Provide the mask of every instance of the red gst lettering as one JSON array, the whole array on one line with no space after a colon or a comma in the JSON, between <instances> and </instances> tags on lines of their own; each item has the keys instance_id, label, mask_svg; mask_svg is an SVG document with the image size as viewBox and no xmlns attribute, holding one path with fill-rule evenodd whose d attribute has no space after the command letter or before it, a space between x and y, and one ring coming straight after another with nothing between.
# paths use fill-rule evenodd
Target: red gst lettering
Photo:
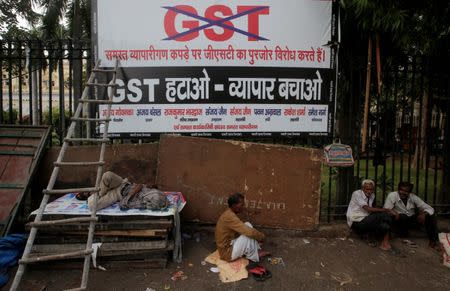
<instances>
[{"instance_id":1,"label":"red gst lettering","mask_svg":"<svg viewBox=\"0 0 450 291\"><path fill-rule=\"evenodd\" d=\"M229 16L233 15L233 14L232 10L228 7L224 5L215 5L208 7L206 11L205 12L205 17L211 20L219 20L223 18L216 16L216 12L221 12L223 16ZM215 32L216 31L212 28L208 28L210 29L205 29L205 36L209 39L215 41L225 41L229 39L233 36L234 32L232 30L226 29L222 29L223 33L219 34ZM234 27L231 21L226 21L222 23L224 24L233 27Z\"/></svg>"},{"instance_id":2,"label":"red gst lettering","mask_svg":"<svg viewBox=\"0 0 450 291\"><path fill-rule=\"evenodd\" d=\"M169 9L165 16L164 21L164 27L167 35L169 36L179 34L175 27L175 19L178 13ZM195 28L199 26L198 21L194 20L182 20L182 27L186 29L191 29ZM189 41L198 37L199 33L198 31L185 35L177 38L176 41ZM178 5L174 7L176 8L196 15L198 15L194 7L187 5Z\"/></svg>"},{"instance_id":3,"label":"red gst lettering","mask_svg":"<svg viewBox=\"0 0 450 291\"><path fill-rule=\"evenodd\" d=\"M199 27L199 21L194 19L199 15L196 9L189 5L179 5L172 7L164 7L168 9L164 18L164 25L165 31L169 38L181 42L193 40L199 36L199 32L195 29ZM212 41L226 41L233 37L236 30L231 20L223 21L219 21L225 18L233 16L233 10L229 7L225 5L212 5L205 10L205 17L211 24L209 28L203 29L206 38ZM269 7L263 6L255 6L243 5L237 7L237 14L242 14L234 18L247 17L247 39L250 41L257 41L259 36L260 20L260 16L269 14ZM175 26L175 21L179 14L191 20L185 19L181 21L182 28L187 29L184 31L178 31ZM216 23L218 20L220 24Z\"/></svg>"},{"instance_id":4,"label":"red gst lettering","mask_svg":"<svg viewBox=\"0 0 450 291\"><path fill-rule=\"evenodd\" d=\"M257 11L253 13L247 15L248 17L248 32L253 33L251 34L259 35L259 16L262 15L268 15L269 13L269 8L265 8L265 9ZM237 13L241 13L255 8L259 6L237 6ZM253 37L249 37L248 40L251 41L256 41L257 39Z\"/></svg>"}]
</instances>

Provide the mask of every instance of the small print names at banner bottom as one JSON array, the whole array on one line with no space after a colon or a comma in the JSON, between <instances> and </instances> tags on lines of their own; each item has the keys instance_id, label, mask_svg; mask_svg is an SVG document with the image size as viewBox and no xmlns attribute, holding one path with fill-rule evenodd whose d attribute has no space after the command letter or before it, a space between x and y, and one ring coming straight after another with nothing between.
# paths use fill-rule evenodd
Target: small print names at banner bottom
<instances>
[{"instance_id":1,"label":"small print names at banner bottom","mask_svg":"<svg viewBox=\"0 0 450 291\"><path fill-rule=\"evenodd\" d=\"M108 132L114 134L138 132L145 133L163 133L228 132L305 132L326 133L328 128L328 105L318 104L269 104L178 104L120 104L112 106L110 114L111 120ZM100 116L104 118L107 114L107 106L100 106Z\"/></svg>"}]
</instances>

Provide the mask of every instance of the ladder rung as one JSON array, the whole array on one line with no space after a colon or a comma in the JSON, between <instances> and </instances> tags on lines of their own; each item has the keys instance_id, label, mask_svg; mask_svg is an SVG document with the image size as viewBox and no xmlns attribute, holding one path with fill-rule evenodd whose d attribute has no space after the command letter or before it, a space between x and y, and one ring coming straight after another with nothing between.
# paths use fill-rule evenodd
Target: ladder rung
<instances>
[{"instance_id":1,"label":"ladder rung","mask_svg":"<svg viewBox=\"0 0 450 291\"><path fill-rule=\"evenodd\" d=\"M84 188L58 189L46 190L48 189L43 190L43 194L65 194L70 193L89 192L96 192L100 191L100 188L90 187L86 188Z\"/></svg>"},{"instance_id":2,"label":"ladder rung","mask_svg":"<svg viewBox=\"0 0 450 291\"><path fill-rule=\"evenodd\" d=\"M100 143L105 142L109 142L109 138L75 138L65 138L64 141L69 142L96 142Z\"/></svg>"},{"instance_id":3,"label":"ladder rung","mask_svg":"<svg viewBox=\"0 0 450 291\"><path fill-rule=\"evenodd\" d=\"M117 84L103 83L92 83L88 82L87 85L92 86L108 87L115 87L119 86Z\"/></svg>"},{"instance_id":4,"label":"ladder rung","mask_svg":"<svg viewBox=\"0 0 450 291\"><path fill-rule=\"evenodd\" d=\"M34 227L38 227L51 225L55 225L68 224L76 222L97 222L99 218L95 217L77 217L75 218L64 219L56 220L50 220L46 221L32 222L28 223L29 226Z\"/></svg>"},{"instance_id":5,"label":"ladder rung","mask_svg":"<svg viewBox=\"0 0 450 291\"><path fill-rule=\"evenodd\" d=\"M92 248L88 250L84 250L65 253L51 255L41 256L39 257L27 258L19 260L19 264L26 264L40 262L58 260L69 258L74 258L82 256L89 255L93 253L93 252Z\"/></svg>"},{"instance_id":6,"label":"ladder rung","mask_svg":"<svg viewBox=\"0 0 450 291\"><path fill-rule=\"evenodd\" d=\"M108 122L112 120L109 118L92 118L76 117L72 117L71 120L74 121L86 121L103 122Z\"/></svg>"},{"instance_id":7,"label":"ladder rung","mask_svg":"<svg viewBox=\"0 0 450 291\"><path fill-rule=\"evenodd\" d=\"M79 102L93 103L106 104L113 104L114 102L110 100L104 100L88 99L80 99Z\"/></svg>"},{"instance_id":8,"label":"ladder rung","mask_svg":"<svg viewBox=\"0 0 450 291\"><path fill-rule=\"evenodd\" d=\"M54 162L54 166L98 166L103 165L106 163L103 161L97 161L95 162Z\"/></svg>"},{"instance_id":9,"label":"ladder rung","mask_svg":"<svg viewBox=\"0 0 450 291\"><path fill-rule=\"evenodd\" d=\"M91 71L95 72L108 73L112 73L117 72L113 69L94 69Z\"/></svg>"}]
</instances>

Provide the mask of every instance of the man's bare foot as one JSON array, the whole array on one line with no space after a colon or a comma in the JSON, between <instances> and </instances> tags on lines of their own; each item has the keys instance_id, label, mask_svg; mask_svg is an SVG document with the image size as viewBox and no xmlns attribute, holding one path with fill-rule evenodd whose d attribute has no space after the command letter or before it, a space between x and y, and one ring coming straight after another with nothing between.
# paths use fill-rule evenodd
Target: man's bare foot
<instances>
[{"instance_id":1,"label":"man's bare foot","mask_svg":"<svg viewBox=\"0 0 450 291\"><path fill-rule=\"evenodd\" d=\"M258 254L260 258L267 257L265 256L269 256L271 255L270 252L264 251L258 251Z\"/></svg>"}]
</instances>

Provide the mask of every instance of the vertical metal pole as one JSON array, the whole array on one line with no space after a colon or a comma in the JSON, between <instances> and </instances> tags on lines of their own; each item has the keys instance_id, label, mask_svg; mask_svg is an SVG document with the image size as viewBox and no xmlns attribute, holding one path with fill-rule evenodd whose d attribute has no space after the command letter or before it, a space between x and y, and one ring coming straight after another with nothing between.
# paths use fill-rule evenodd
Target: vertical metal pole
<instances>
[{"instance_id":1,"label":"vertical metal pole","mask_svg":"<svg viewBox=\"0 0 450 291\"><path fill-rule=\"evenodd\" d=\"M433 204L436 204L437 198L437 181L438 165L438 161L439 155L438 157L437 149L435 143L436 140L431 140L431 138L429 138L431 141L431 145L429 149L430 156L430 158L432 154L434 157L434 163L433 184ZM435 81L437 76L432 75L431 79L433 83L431 87L430 94L430 99L432 104L434 103L434 89L436 85L437 85ZM432 114L433 109L434 105L432 105L428 108L430 108L430 114ZM436 125L435 129L439 128L438 127L437 122L438 118L436 118ZM430 127L432 127L432 118L430 118ZM433 137L432 135L431 137L436 138L435 133ZM433 145L435 144L434 149L433 151ZM434 72L431 73L434 74Z\"/></svg>"},{"instance_id":2,"label":"vertical metal pole","mask_svg":"<svg viewBox=\"0 0 450 291\"><path fill-rule=\"evenodd\" d=\"M47 46L49 64L48 67L48 77L49 75L48 84L48 88L49 100L48 98L49 106L48 114L49 116L49 121L48 119L49 124L53 126L53 106L52 102L53 84L53 77L52 79L53 71L53 60L54 54L52 42L49 42ZM55 131L59 130L54 128L53 130Z\"/></svg>"},{"instance_id":3,"label":"vertical metal pole","mask_svg":"<svg viewBox=\"0 0 450 291\"><path fill-rule=\"evenodd\" d=\"M332 169L333 168L329 167L329 174L328 197L327 214L327 222L329 223L331 220L331 195L332 173Z\"/></svg>"},{"instance_id":4,"label":"vertical metal pole","mask_svg":"<svg viewBox=\"0 0 450 291\"><path fill-rule=\"evenodd\" d=\"M60 145L62 145L65 134L65 106L64 85L64 76L63 55L64 54L62 42L63 41L59 40L59 78L58 82L59 84L59 116L60 120L59 129L59 139Z\"/></svg>"},{"instance_id":5,"label":"vertical metal pole","mask_svg":"<svg viewBox=\"0 0 450 291\"><path fill-rule=\"evenodd\" d=\"M408 66L408 62L406 59L403 64L403 70L404 68L403 77L403 84L401 92L402 96L401 97L402 108L401 125L401 129L400 140L401 144L400 153L400 177L399 181L403 181L403 174L404 160L403 162L404 154L404 138L405 130L404 132L405 119L406 111L403 105L407 102L406 99L406 95L407 95L406 91L407 87L406 82L407 84Z\"/></svg>"},{"instance_id":6,"label":"vertical metal pole","mask_svg":"<svg viewBox=\"0 0 450 291\"><path fill-rule=\"evenodd\" d=\"M95 122L86 122L86 136L88 137L92 137L93 135L92 131L93 125L95 128ZM86 105L83 109L87 111L85 113L87 117L91 118L93 117L92 112L93 114L93 104L86 103L85 105ZM89 50L90 49L86 50L87 55L86 58L86 75L90 75L91 71L91 66L89 52L91 51ZM89 86L89 91L88 95L89 95L88 99L94 99L93 96L94 92L94 88L90 87ZM98 82L98 80L96 77L94 82Z\"/></svg>"},{"instance_id":7,"label":"vertical metal pole","mask_svg":"<svg viewBox=\"0 0 450 291\"><path fill-rule=\"evenodd\" d=\"M445 113L445 120L444 131L443 138L444 136L443 145L443 163L442 176L441 193L442 201L449 206L450 198L450 151L450 99L447 98L445 105L446 110ZM444 96L449 97L450 79L448 73L444 78Z\"/></svg>"},{"instance_id":8,"label":"vertical metal pole","mask_svg":"<svg viewBox=\"0 0 450 291\"><path fill-rule=\"evenodd\" d=\"M427 58L426 69L426 76L429 82L425 85L428 86L428 96L425 97L428 98L426 112L427 117L426 118L427 122L426 127L426 132L430 133L430 115L431 99L429 95L431 94L431 81L432 77L430 69L430 62L429 58ZM428 202L428 184L429 168L430 156L431 142L429 136L429 134L427 134L426 143L427 144L426 149L427 147L425 162L425 175L424 200Z\"/></svg>"},{"instance_id":9,"label":"vertical metal pole","mask_svg":"<svg viewBox=\"0 0 450 291\"><path fill-rule=\"evenodd\" d=\"M68 50L69 70L69 80L68 78L69 85L68 89L69 93L69 116L72 116L73 114L73 101L72 90L73 80L72 76L73 66L73 49L72 42L70 39L68 42Z\"/></svg>"},{"instance_id":10,"label":"vertical metal pole","mask_svg":"<svg viewBox=\"0 0 450 291\"><path fill-rule=\"evenodd\" d=\"M409 183L411 180L411 169L412 165L411 162L413 146L414 124L414 118L415 96L414 85L415 81L416 59L417 58L413 57L412 64L411 77L410 84L411 82L409 95L410 101L410 108L409 129L409 133L408 160L408 170L407 174Z\"/></svg>"},{"instance_id":11,"label":"vertical metal pole","mask_svg":"<svg viewBox=\"0 0 450 291\"><path fill-rule=\"evenodd\" d=\"M398 149L400 145L399 144L400 140L398 132L397 121L397 115L398 115L397 111L398 103L397 105L398 99L397 100L398 88L397 86L398 84L399 72L399 65L395 60L394 63L394 86L393 90L394 100L394 113L392 117L394 128L394 142L392 151L391 170L391 189L394 190L396 185L395 180L396 152Z\"/></svg>"},{"instance_id":12,"label":"vertical metal pole","mask_svg":"<svg viewBox=\"0 0 450 291\"><path fill-rule=\"evenodd\" d=\"M19 108L18 113L19 123L22 124L23 120L23 111L22 104L23 102L22 97L23 99L22 92L23 81L22 78L23 78L22 71L22 60L23 62L22 53L22 43L21 41L17 41L17 52L18 56L17 61L18 59L18 81L19 79L18 85L19 83L18 91L19 97L18 95L19 101Z\"/></svg>"},{"instance_id":13,"label":"vertical metal pole","mask_svg":"<svg viewBox=\"0 0 450 291\"><path fill-rule=\"evenodd\" d=\"M12 77L12 43L9 39L8 44L8 84L8 91L9 89L8 98L9 102L8 106L9 116L8 120L9 124L13 124L15 123L13 117L14 114L13 109L13 99L12 92L13 94Z\"/></svg>"},{"instance_id":14,"label":"vertical metal pole","mask_svg":"<svg viewBox=\"0 0 450 291\"><path fill-rule=\"evenodd\" d=\"M26 54L26 65L28 72L28 80L29 100L29 124L33 124L34 113L33 112L33 89L32 85L33 81L32 74L33 74L32 69L32 60L31 55L32 47L30 39L27 43Z\"/></svg>"},{"instance_id":15,"label":"vertical metal pole","mask_svg":"<svg viewBox=\"0 0 450 291\"><path fill-rule=\"evenodd\" d=\"M42 74L43 64L44 52L42 42L41 40L38 41L39 45L38 55L39 57L38 76L38 101L39 107L38 105L39 111L39 124L42 124L43 119L43 115L42 96Z\"/></svg>"},{"instance_id":16,"label":"vertical metal pole","mask_svg":"<svg viewBox=\"0 0 450 291\"><path fill-rule=\"evenodd\" d=\"M385 87L386 88L382 91L385 96L385 98L384 102L385 102L383 117L382 121L382 127L384 128L383 137L383 170L382 196L382 203L383 205L385 200L387 189L387 177L388 179L387 170L387 151L388 141L387 143L388 138L387 131L388 131L387 116L386 112L389 112L389 99L388 97L391 90ZM390 74L391 73L389 71L388 74ZM382 95L381 98L379 99L382 99Z\"/></svg>"},{"instance_id":17,"label":"vertical metal pole","mask_svg":"<svg viewBox=\"0 0 450 291\"><path fill-rule=\"evenodd\" d=\"M424 197L421 192L420 189L420 180L419 178L421 173L422 157L421 159L422 154L421 152L422 146L425 142L426 141L422 141L422 120L423 116L422 114L423 108L424 74L424 62L423 58L421 58L420 69L420 81L419 88L418 92L420 92L419 107L419 118L417 134L417 150L416 173L416 177L415 182L416 188L416 192L418 196Z\"/></svg>"}]
</instances>

